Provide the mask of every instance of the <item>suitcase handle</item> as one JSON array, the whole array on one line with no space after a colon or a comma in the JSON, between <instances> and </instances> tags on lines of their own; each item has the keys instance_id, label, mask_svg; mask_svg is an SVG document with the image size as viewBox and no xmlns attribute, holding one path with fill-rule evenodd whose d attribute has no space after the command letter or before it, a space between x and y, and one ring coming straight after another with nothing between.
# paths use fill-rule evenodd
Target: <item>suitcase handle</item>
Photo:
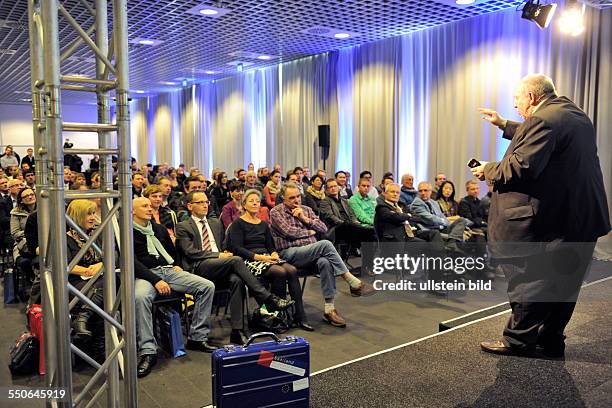
<instances>
[{"instance_id":1,"label":"suitcase handle","mask_svg":"<svg viewBox=\"0 0 612 408\"><path fill-rule=\"evenodd\" d=\"M271 332L261 332L251 335L244 346L244 348L246 348L257 339L259 338L266 337L270 337L278 343L282 342L279 338L275 333Z\"/></svg>"}]
</instances>

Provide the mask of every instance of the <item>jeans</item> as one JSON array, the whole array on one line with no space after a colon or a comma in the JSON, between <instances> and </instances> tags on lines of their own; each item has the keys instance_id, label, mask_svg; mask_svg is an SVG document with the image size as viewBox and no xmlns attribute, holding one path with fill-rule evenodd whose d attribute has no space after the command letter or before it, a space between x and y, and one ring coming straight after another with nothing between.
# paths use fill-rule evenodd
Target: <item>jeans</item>
<instances>
[{"instance_id":1,"label":"jeans","mask_svg":"<svg viewBox=\"0 0 612 408\"><path fill-rule=\"evenodd\" d=\"M152 268L151 271L161 278L175 291L193 295L195 299L193 317L190 327L188 338L194 341L206 341L210 330L210 317L215 287L212 282L187 271L175 272L171 266ZM154 336L153 329L152 303L158 292L150 282L142 279L135 279L135 296L138 355L157 354L157 347Z\"/></svg>"},{"instance_id":2,"label":"jeans","mask_svg":"<svg viewBox=\"0 0 612 408\"><path fill-rule=\"evenodd\" d=\"M349 272L346 266L340 256L331 242L327 240L322 240L315 243L299 247L293 247L285 249L280 252L281 258L293 265L299 268L311 266L316 263L320 277L322 293L325 299L334 299L336 292L336 286L335 277L343 274Z\"/></svg>"}]
</instances>

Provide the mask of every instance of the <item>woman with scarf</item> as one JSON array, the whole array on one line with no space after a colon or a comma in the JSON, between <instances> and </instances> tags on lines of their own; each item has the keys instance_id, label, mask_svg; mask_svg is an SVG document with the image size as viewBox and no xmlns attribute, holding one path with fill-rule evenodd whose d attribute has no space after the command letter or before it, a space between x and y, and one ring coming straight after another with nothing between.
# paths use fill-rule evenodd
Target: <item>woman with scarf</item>
<instances>
[{"instance_id":1,"label":"woman with scarf","mask_svg":"<svg viewBox=\"0 0 612 408\"><path fill-rule=\"evenodd\" d=\"M83 256L69 273L68 282L81 291L85 284L103 268L102 257L90 246ZM97 221L96 211L97 207L95 202L91 200L78 199L70 202L66 213L78 226L84 232L89 236L93 234ZM92 333L88 328L90 320L95 314L91 306L84 304L79 308L73 323L73 334L76 341L88 340L92 337ZM67 230L68 264L71 262L87 241L74 227L68 225ZM103 279L98 278L87 295L93 303L102 308L104 300L103 293Z\"/></svg>"},{"instance_id":2,"label":"woman with scarf","mask_svg":"<svg viewBox=\"0 0 612 408\"><path fill-rule=\"evenodd\" d=\"M325 193L323 187L324 181L322 177L318 175L313 175L310 180L310 185L306 190L303 204L309 207L313 210L316 215L319 215L319 205L322 200L325 199Z\"/></svg>"}]
</instances>

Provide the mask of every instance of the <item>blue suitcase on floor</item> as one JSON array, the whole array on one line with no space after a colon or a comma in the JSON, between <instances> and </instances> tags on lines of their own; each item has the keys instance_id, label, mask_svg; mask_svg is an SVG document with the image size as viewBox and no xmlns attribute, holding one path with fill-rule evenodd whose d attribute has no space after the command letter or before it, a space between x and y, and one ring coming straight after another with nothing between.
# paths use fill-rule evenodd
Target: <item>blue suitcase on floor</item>
<instances>
[{"instance_id":1,"label":"blue suitcase on floor","mask_svg":"<svg viewBox=\"0 0 612 408\"><path fill-rule=\"evenodd\" d=\"M304 338L289 336L282 340L269 331L252 335L244 347L229 345L214 351L212 355L212 388L213 406L217 408L238 408L276 407L308 408L309 404L310 345ZM272 337L273 341L253 343L254 340L263 337Z\"/></svg>"}]
</instances>

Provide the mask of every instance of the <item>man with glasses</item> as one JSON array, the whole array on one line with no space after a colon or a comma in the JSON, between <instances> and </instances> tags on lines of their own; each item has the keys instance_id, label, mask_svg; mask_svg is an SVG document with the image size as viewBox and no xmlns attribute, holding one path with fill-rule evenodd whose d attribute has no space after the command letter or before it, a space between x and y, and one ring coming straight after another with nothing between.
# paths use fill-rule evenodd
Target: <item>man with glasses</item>
<instances>
[{"instance_id":1,"label":"man with glasses","mask_svg":"<svg viewBox=\"0 0 612 408\"><path fill-rule=\"evenodd\" d=\"M285 310L295 302L281 299L269 292L249 271L242 258L222 249L225 236L225 231L221 223L217 218L207 217L210 202L204 192L192 191L184 198L190 217L176 225L176 244L182 259L182 263L184 268L219 285L229 286L230 292L230 311L232 331L230 337L230 342L241 345L245 343L247 338L244 332L243 314L244 284L260 305L265 304L268 311Z\"/></svg>"},{"instance_id":2,"label":"man with glasses","mask_svg":"<svg viewBox=\"0 0 612 408\"><path fill-rule=\"evenodd\" d=\"M295 183L284 183L281 192L284 201L272 209L270 215L272 230L275 241L276 247L282 259L297 267L311 267L316 265L320 276L322 292L325 300L324 309L324 320L336 327L346 327L346 321L336 311L334 301L336 290L336 277L340 276L349 284L351 296L367 296L376 293L371 285L360 280L350 273L332 243L327 240L317 241L316 234L324 234L328 231L326 225L316 216L311 208L301 205L301 194L299 188Z\"/></svg>"}]
</instances>

